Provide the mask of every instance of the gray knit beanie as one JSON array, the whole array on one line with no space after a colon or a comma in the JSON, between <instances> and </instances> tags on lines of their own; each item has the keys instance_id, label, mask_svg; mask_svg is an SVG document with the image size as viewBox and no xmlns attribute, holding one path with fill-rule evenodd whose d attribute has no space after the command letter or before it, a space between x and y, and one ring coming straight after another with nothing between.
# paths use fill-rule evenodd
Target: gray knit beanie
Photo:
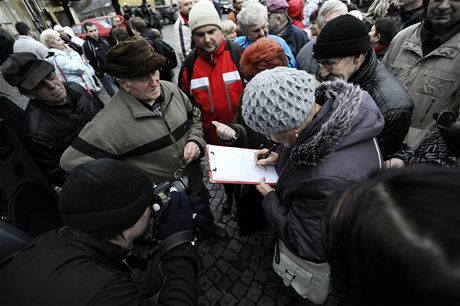
<instances>
[{"instance_id":1,"label":"gray knit beanie","mask_svg":"<svg viewBox=\"0 0 460 306\"><path fill-rule=\"evenodd\" d=\"M222 22L213 4L214 3L210 1L204 0L195 4L190 11L189 16L189 26L192 33L197 29L201 27L210 25L214 25L221 29L222 25Z\"/></svg>"},{"instance_id":2,"label":"gray knit beanie","mask_svg":"<svg viewBox=\"0 0 460 306\"><path fill-rule=\"evenodd\" d=\"M313 76L304 71L286 67L277 67L275 68L266 70L256 75L247 85L244 91L243 100L241 109L244 120L249 127L255 131L266 135L283 132L299 127L311 112L315 99L315 82Z\"/></svg>"}]
</instances>

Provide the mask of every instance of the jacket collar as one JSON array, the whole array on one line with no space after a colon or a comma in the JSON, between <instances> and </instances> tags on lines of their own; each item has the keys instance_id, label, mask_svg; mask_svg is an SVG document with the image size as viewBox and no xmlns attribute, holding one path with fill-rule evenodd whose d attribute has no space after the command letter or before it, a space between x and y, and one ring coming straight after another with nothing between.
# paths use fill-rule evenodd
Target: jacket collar
<instances>
[{"instance_id":1,"label":"jacket collar","mask_svg":"<svg viewBox=\"0 0 460 306\"><path fill-rule=\"evenodd\" d=\"M324 82L316 89L316 99L322 106L311 122L301 133L298 138L296 143L292 149L290 157L294 165L299 166L314 166L323 161L334 152L339 145L351 132L362 101L362 92L359 87L341 80Z\"/></svg>"},{"instance_id":2,"label":"jacket collar","mask_svg":"<svg viewBox=\"0 0 460 306\"><path fill-rule=\"evenodd\" d=\"M76 245L81 244L87 246L91 249L90 256L97 258L104 258L109 261L114 265L123 267L122 263L128 254L130 250L125 249L120 246L110 242L98 239L88 234L77 229L66 226L57 230L59 235L67 239Z\"/></svg>"},{"instance_id":3,"label":"jacket collar","mask_svg":"<svg viewBox=\"0 0 460 306\"><path fill-rule=\"evenodd\" d=\"M374 50L371 47L366 54L365 58L360 68L349 78L348 82L360 85L360 86L364 86L373 80L376 74L376 70L378 62L377 57Z\"/></svg>"},{"instance_id":4,"label":"jacket collar","mask_svg":"<svg viewBox=\"0 0 460 306\"><path fill-rule=\"evenodd\" d=\"M429 54L426 56L439 56L449 58L456 58L460 50L459 44L460 38L460 32L455 34L448 40ZM423 36L427 35L421 33L425 30L422 29L422 24L417 24L419 25L414 26L413 31L406 40L402 44L401 48L416 53L419 57L423 58L422 45ZM407 29L413 29L411 27Z\"/></svg>"},{"instance_id":5,"label":"jacket collar","mask_svg":"<svg viewBox=\"0 0 460 306\"><path fill-rule=\"evenodd\" d=\"M116 95L118 100L124 102L127 106L131 112L132 116L136 119L145 118L159 118L156 114L147 108L138 100L133 96L120 87ZM160 80L161 94L162 99L156 101L156 103L163 103L162 110L166 109L169 105L169 104L173 97L173 95L170 91L166 91L164 86Z\"/></svg>"},{"instance_id":6,"label":"jacket collar","mask_svg":"<svg viewBox=\"0 0 460 306\"><path fill-rule=\"evenodd\" d=\"M199 56L209 61L213 62L215 57L216 57L220 55L224 52L225 48L225 40L223 37L222 39L219 46L218 47L214 52L210 53L203 52L201 49L197 48L196 49L198 53Z\"/></svg>"}]
</instances>

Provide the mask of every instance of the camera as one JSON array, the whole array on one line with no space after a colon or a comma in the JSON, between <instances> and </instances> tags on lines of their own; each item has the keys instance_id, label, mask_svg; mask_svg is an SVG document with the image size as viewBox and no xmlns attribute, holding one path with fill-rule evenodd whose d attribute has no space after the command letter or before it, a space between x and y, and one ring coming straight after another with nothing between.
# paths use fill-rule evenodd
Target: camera
<instances>
[{"instance_id":1,"label":"camera","mask_svg":"<svg viewBox=\"0 0 460 306\"><path fill-rule=\"evenodd\" d=\"M172 182L168 181L153 185L154 191L154 204L152 204L152 210L153 212L152 217L157 225L159 222L166 214L171 200L170 193L171 191L184 192L188 191L188 177L184 176Z\"/></svg>"}]
</instances>

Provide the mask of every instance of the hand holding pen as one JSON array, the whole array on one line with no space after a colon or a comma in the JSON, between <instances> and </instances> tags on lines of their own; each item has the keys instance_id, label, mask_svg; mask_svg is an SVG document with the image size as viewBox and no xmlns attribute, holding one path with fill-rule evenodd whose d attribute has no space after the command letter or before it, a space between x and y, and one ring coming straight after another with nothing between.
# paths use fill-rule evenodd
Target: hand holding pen
<instances>
[{"instance_id":1,"label":"hand holding pen","mask_svg":"<svg viewBox=\"0 0 460 306\"><path fill-rule=\"evenodd\" d=\"M274 152L274 150L277 146L279 144L275 144L270 147L270 149L262 149L255 152L255 161L258 166L264 167L270 165L275 166L278 158L278 153Z\"/></svg>"}]
</instances>

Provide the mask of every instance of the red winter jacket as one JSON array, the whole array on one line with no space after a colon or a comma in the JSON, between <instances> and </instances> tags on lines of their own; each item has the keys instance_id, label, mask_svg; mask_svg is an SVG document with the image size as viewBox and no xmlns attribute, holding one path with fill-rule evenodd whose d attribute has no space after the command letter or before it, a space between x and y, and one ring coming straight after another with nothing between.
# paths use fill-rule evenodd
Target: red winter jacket
<instances>
[{"instance_id":1,"label":"red winter jacket","mask_svg":"<svg viewBox=\"0 0 460 306\"><path fill-rule=\"evenodd\" d=\"M187 68L183 68L179 77L179 86L189 97L192 102L200 108L201 112L201 121L203 126L204 136L207 143L212 144L218 144L219 142L215 127L210 123L214 120L227 124L233 122L238 109L239 99L243 92L243 85L242 78L239 73L237 64L233 60L230 50L226 48L226 44L224 38L217 50L211 54L205 54L196 47L197 56L193 66L193 73L190 79ZM241 48L237 44L235 48ZM193 53L188 56L194 56Z\"/></svg>"}]
</instances>

